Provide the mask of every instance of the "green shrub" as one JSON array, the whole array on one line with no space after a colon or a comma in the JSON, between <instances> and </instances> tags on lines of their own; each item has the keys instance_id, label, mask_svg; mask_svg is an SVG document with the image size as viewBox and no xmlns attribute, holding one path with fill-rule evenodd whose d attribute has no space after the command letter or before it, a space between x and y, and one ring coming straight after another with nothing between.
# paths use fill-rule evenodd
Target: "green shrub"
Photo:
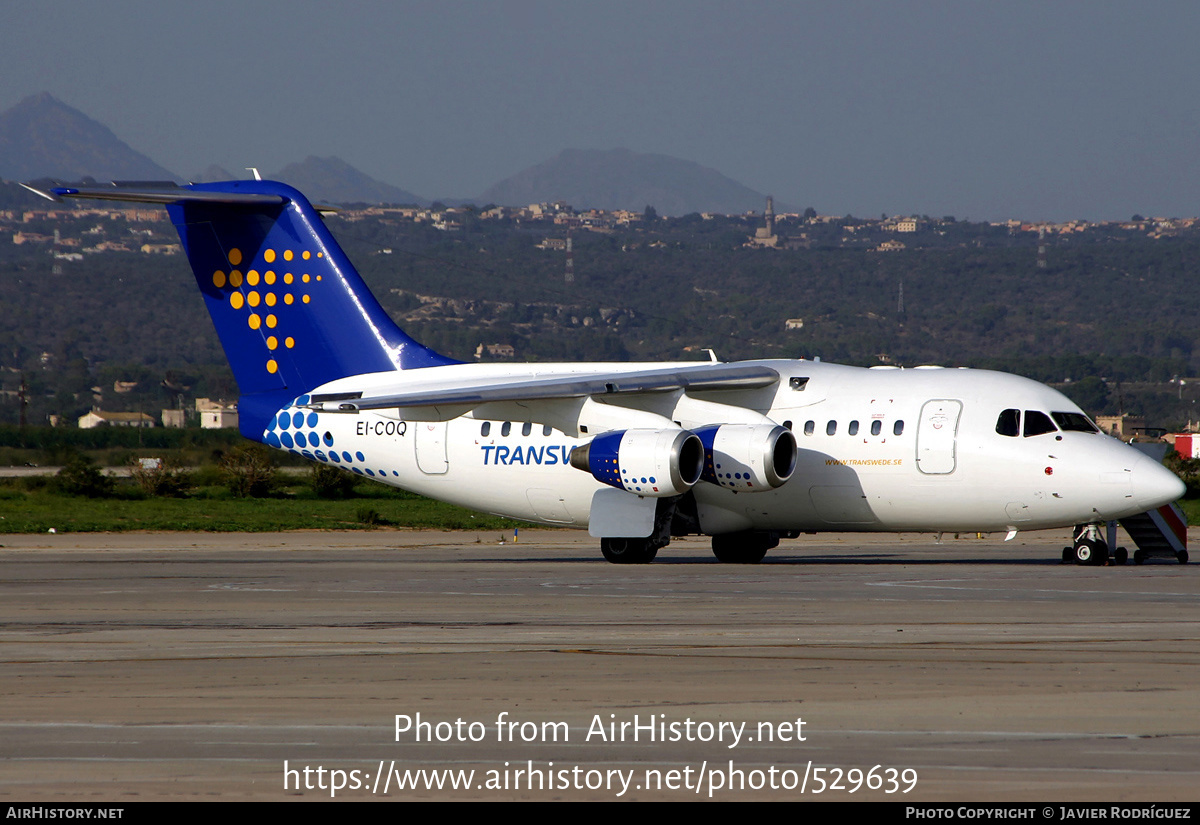
<instances>
[{"instance_id":1,"label":"green shrub","mask_svg":"<svg viewBox=\"0 0 1200 825\"><path fill-rule=\"evenodd\" d=\"M153 459L144 460L135 458L130 463L131 477L146 496L184 497L192 487L189 475L174 459L159 459L156 466Z\"/></svg>"},{"instance_id":2,"label":"green shrub","mask_svg":"<svg viewBox=\"0 0 1200 825\"><path fill-rule=\"evenodd\" d=\"M220 466L202 465L195 470L192 474L191 481L196 487L223 486L225 482L225 476L223 471Z\"/></svg>"},{"instance_id":3,"label":"green shrub","mask_svg":"<svg viewBox=\"0 0 1200 825\"><path fill-rule=\"evenodd\" d=\"M45 476L37 475L35 476L27 476L21 479L22 486L28 491L33 492L39 491L54 486L52 483L55 479Z\"/></svg>"},{"instance_id":4,"label":"green shrub","mask_svg":"<svg viewBox=\"0 0 1200 825\"><path fill-rule=\"evenodd\" d=\"M111 496L114 489L114 482L100 470L90 458L81 454L75 454L69 458L55 477L55 486L59 492L68 495L98 498Z\"/></svg>"},{"instance_id":5,"label":"green shrub","mask_svg":"<svg viewBox=\"0 0 1200 825\"><path fill-rule=\"evenodd\" d=\"M265 497L271 494L276 486L275 469L266 448L256 445L246 445L233 448L224 454L220 465L226 486L235 497Z\"/></svg>"},{"instance_id":6,"label":"green shrub","mask_svg":"<svg viewBox=\"0 0 1200 825\"><path fill-rule=\"evenodd\" d=\"M379 525L385 523L379 512L373 508L367 507L359 507L356 512L356 518L361 523L371 525Z\"/></svg>"},{"instance_id":7,"label":"green shrub","mask_svg":"<svg viewBox=\"0 0 1200 825\"><path fill-rule=\"evenodd\" d=\"M310 474L310 483L314 492L319 498L328 499L342 499L350 497L354 494L354 489L360 479L356 475L341 468L324 464L312 464Z\"/></svg>"}]
</instances>

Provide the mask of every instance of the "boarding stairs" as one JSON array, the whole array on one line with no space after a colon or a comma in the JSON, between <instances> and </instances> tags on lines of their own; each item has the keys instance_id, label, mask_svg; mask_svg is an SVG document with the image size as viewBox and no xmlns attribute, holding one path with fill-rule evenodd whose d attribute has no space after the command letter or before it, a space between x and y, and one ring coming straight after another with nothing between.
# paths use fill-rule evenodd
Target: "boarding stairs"
<instances>
[{"instance_id":1,"label":"boarding stairs","mask_svg":"<svg viewBox=\"0 0 1200 825\"><path fill-rule=\"evenodd\" d=\"M1133 555L1133 559L1138 565L1151 556L1172 557L1181 563L1186 563L1188 559L1187 546L1187 521L1181 509L1174 502L1152 510L1119 520L1120 525L1132 539L1138 548ZM1109 522L1109 546L1115 545L1115 523Z\"/></svg>"}]
</instances>

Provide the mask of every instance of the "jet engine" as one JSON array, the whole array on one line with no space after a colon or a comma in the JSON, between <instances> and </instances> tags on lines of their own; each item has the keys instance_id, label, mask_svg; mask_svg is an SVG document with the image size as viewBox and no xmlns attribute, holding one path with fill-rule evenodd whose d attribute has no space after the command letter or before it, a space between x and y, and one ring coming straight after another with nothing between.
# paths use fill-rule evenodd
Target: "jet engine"
<instances>
[{"instance_id":1,"label":"jet engine","mask_svg":"<svg viewBox=\"0 0 1200 825\"><path fill-rule=\"evenodd\" d=\"M783 427L769 423L757 424L728 424L705 427L694 431L704 445L704 469L701 477L706 481L734 491L753 492L778 488L790 478L795 469L797 461L797 445L794 435Z\"/></svg>"},{"instance_id":2,"label":"jet engine","mask_svg":"<svg viewBox=\"0 0 1200 825\"><path fill-rule=\"evenodd\" d=\"M599 434L588 443L572 449L569 459L571 466L590 473L598 480L613 487L643 496L664 497L679 495L691 489L700 478L703 466L704 448L699 438L690 431L679 429L629 429Z\"/></svg>"}]
</instances>

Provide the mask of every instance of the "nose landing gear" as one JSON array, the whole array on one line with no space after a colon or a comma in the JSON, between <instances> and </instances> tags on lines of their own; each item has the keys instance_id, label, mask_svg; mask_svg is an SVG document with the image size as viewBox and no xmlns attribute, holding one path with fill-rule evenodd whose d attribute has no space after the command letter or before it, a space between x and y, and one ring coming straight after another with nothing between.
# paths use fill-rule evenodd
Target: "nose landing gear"
<instances>
[{"instance_id":1,"label":"nose landing gear","mask_svg":"<svg viewBox=\"0 0 1200 825\"><path fill-rule=\"evenodd\" d=\"M1075 564L1100 566L1107 564L1110 556L1109 545L1104 539L1097 524L1076 525L1073 534L1073 542L1071 547L1063 548L1063 562L1074 561ZM1117 564L1124 564L1129 556L1125 548L1118 548L1112 557Z\"/></svg>"}]
</instances>

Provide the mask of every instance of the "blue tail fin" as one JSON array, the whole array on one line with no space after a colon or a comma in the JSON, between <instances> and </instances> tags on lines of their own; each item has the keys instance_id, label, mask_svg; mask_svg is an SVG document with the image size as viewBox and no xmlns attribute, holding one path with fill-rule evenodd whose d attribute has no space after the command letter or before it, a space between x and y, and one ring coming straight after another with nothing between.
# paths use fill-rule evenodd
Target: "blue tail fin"
<instances>
[{"instance_id":1,"label":"blue tail fin","mask_svg":"<svg viewBox=\"0 0 1200 825\"><path fill-rule=\"evenodd\" d=\"M286 403L331 380L366 373L410 369L459 363L417 343L394 324L365 285L309 201L298 190L274 181L234 181L187 185L144 183L26 187L53 200L68 197L165 204L179 235L240 390L239 417L242 434L260 441L266 422Z\"/></svg>"},{"instance_id":2,"label":"blue tail fin","mask_svg":"<svg viewBox=\"0 0 1200 825\"><path fill-rule=\"evenodd\" d=\"M183 199L167 205L243 396L286 390L293 398L331 380L357 374L457 363L417 343L394 324L365 285L307 199L293 188L271 181L246 181L186 186L195 193L277 195L282 203L246 204Z\"/></svg>"}]
</instances>

